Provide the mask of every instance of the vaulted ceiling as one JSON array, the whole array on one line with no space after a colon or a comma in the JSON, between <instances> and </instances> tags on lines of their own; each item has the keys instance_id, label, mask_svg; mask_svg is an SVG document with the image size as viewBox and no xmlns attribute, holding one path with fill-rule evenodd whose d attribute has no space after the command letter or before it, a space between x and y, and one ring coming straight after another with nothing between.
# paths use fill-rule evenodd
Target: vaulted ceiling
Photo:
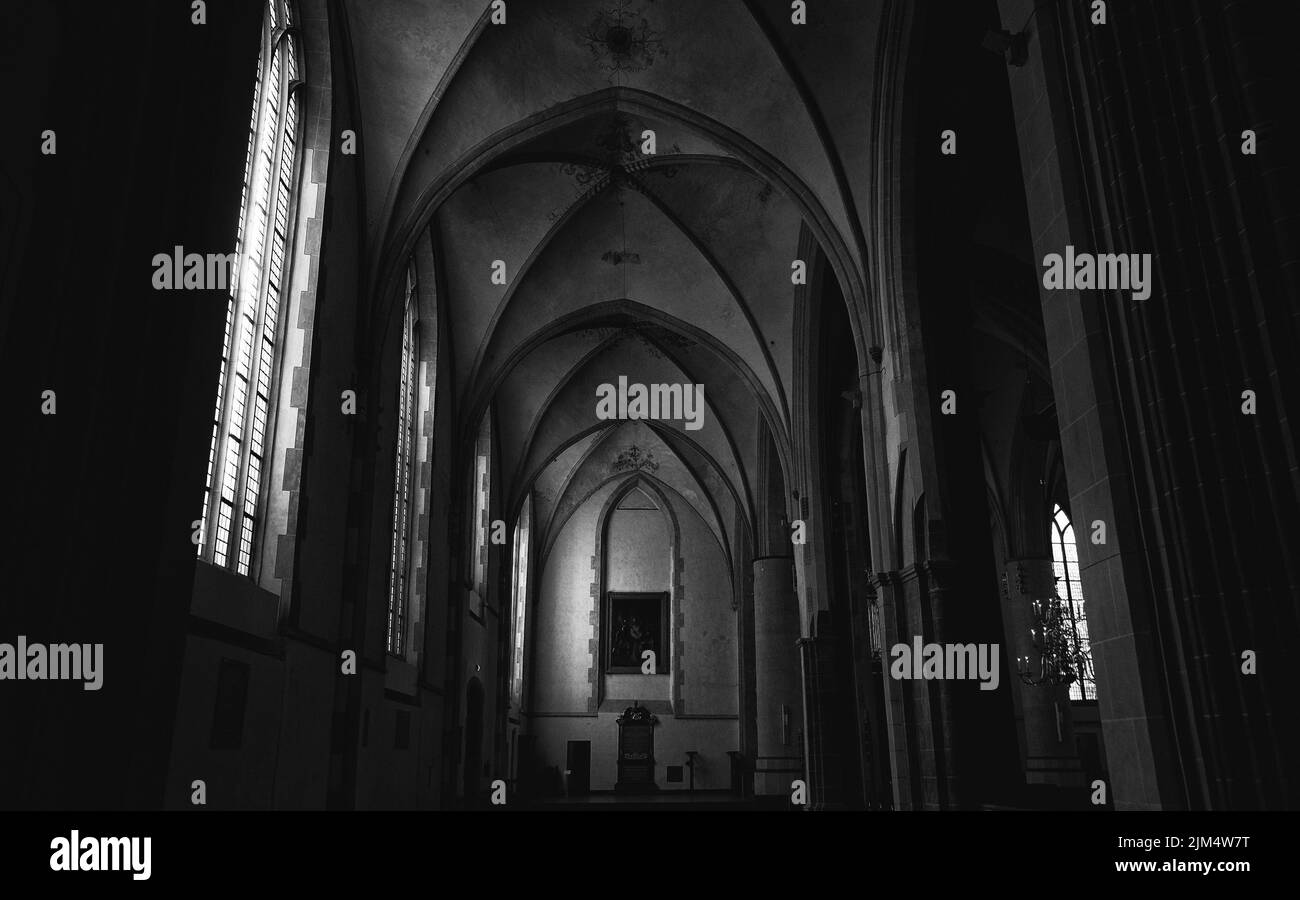
<instances>
[{"instance_id":1,"label":"vaulted ceiling","mask_svg":"<svg viewBox=\"0 0 1300 900\"><path fill-rule=\"evenodd\" d=\"M840 282L864 280L865 173L870 169L867 126L880 3L815 0L805 25L792 25L785 0L554 0L508 3L506 24L490 23L490 3L463 0L345 0L363 148L364 243L373 291L394 285L416 240L431 238L452 358L450 373L464 432L471 435L489 404L494 408L509 509L531 489L546 536L605 481L634 470L663 484L699 513L728 553L736 523L753 523L760 442L768 430L778 448L788 447L796 360L791 264L809 238L817 241ZM681 420L607 422L595 417L596 388L623 376L631 383L705 385L704 427L688 431ZM644 132L654 131L655 154L643 153ZM504 285L491 278L496 261L505 263Z\"/></svg>"}]
</instances>

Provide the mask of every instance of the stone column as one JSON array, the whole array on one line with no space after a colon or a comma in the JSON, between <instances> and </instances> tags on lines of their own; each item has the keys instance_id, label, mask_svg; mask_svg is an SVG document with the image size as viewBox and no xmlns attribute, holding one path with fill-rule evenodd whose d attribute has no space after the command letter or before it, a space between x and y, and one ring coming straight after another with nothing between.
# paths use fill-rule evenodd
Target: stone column
<instances>
[{"instance_id":1,"label":"stone column","mask_svg":"<svg viewBox=\"0 0 1300 900\"><path fill-rule=\"evenodd\" d=\"M917 808L919 802L913 781L917 766L909 747L908 734L909 729L908 710L901 685L889 675L890 648L900 640L899 611L903 593L900 576L897 572L876 572L872 581L877 594L880 610L881 644L883 672L884 713L892 781L893 809L908 810Z\"/></svg>"},{"instance_id":2,"label":"stone column","mask_svg":"<svg viewBox=\"0 0 1300 900\"><path fill-rule=\"evenodd\" d=\"M753 563L753 581L755 650L757 757L796 757L800 755L803 706L801 692L798 642L800 635L798 604L794 591L792 558L788 556L759 557ZM793 772L754 776L755 794L790 794L790 782L801 776Z\"/></svg>"},{"instance_id":3,"label":"stone column","mask_svg":"<svg viewBox=\"0 0 1300 900\"><path fill-rule=\"evenodd\" d=\"M1278 58L1288 50L1266 4L1196 2L1112 7L1110 25L1093 24L1087 5L998 0L1003 22L1015 27L1032 16L1026 64L1008 69L1036 260L1073 246L1084 252L1150 255L1146 284L1139 290L1042 290L1042 308L1088 614L1112 798L1120 809L1214 808L1293 808L1300 804L1295 679L1245 671L1242 657L1279 660L1287 673L1300 627L1300 567L1295 565L1294 535L1300 531L1300 479L1294 423L1300 404L1300 356L1295 353L1300 308L1295 214L1282 198L1295 196L1300 179L1293 152L1292 87ZM1260 140L1255 154L1243 149L1248 129ZM1105 539L1084 539L1102 526Z\"/></svg>"},{"instance_id":4,"label":"stone column","mask_svg":"<svg viewBox=\"0 0 1300 900\"><path fill-rule=\"evenodd\" d=\"M799 640L804 700L805 742L809 810L844 809L843 768L845 761L835 739L837 728L833 717L837 708L835 674L836 654L839 650L833 638L816 635Z\"/></svg>"},{"instance_id":5,"label":"stone column","mask_svg":"<svg viewBox=\"0 0 1300 900\"><path fill-rule=\"evenodd\" d=\"M953 683L945 678L922 683L918 686L929 685L930 704L931 748L934 764L934 795L940 809L959 808L962 800L959 774L961 770L956 763L956 702ZM926 644L932 641L942 644L949 642L964 643L970 636L958 633L950 627L948 606L954 599L950 597L956 566L948 560L929 560L920 565L924 576L929 627L920 632Z\"/></svg>"}]
</instances>

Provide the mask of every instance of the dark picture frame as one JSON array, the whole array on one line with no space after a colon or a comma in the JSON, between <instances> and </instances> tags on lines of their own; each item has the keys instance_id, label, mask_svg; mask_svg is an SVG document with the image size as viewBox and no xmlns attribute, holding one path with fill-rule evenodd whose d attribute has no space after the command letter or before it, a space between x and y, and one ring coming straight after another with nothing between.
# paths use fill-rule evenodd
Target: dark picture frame
<instances>
[{"instance_id":1,"label":"dark picture frame","mask_svg":"<svg viewBox=\"0 0 1300 900\"><path fill-rule=\"evenodd\" d=\"M669 592L619 592L611 591L606 593L603 619L602 648L604 671L610 674L642 674L641 653L646 649L654 649L656 674L665 674L669 672L668 634Z\"/></svg>"}]
</instances>

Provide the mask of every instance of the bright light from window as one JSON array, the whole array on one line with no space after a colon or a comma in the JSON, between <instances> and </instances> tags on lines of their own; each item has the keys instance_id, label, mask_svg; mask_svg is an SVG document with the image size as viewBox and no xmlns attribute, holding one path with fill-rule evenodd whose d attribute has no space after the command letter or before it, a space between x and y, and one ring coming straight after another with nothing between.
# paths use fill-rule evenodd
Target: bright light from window
<instances>
[{"instance_id":1,"label":"bright light from window","mask_svg":"<svg viewBox=\"0 0 1300 900\"><path fill-rule=\"evenodd\" d=\"M1082 590L1077 548L1074 530L1069 518L1059 505L1054 505L1051 532L1053 563L1057 595L1064 603L1066 612L1082 649L1082 661L1080 678L1070 685L1070 699L1075 700L1096 700L1096 687Z\"/></svg>"},{"instance_id":2,"label":"bright light from window","mask_svg":"<svg viewBox=\"0 0 1300 900\"><path fill-rule=\"evenodd\" d=\"M510 690L511 704L516 710L521 708L523 680L524 648L529 569L531 497L526 498L515 529L514 542L514 575L512 584L513 638L511 648L511 686Z\"/></svg>"},{"instance_id":3,"label":"bright light from window","mask_svg":"<svg viewBox=\"0 0 1300 900\"><path fill-rule=\"evenodd\" d=\"M411 516L416 429L416 360L418 344L416 328L415 275L412 263L408 268L400 367L393 517L393 529L388 613L387 648L391 654L402 656L405 652L406 627L410 565L408 556L412 527Z\"/></svg>"},{"instance_id":4,"label":"bright light from window","mask_svg":"<svg viewBox=\"0 0 1300 900\"><path fill-rule=\"evenodd\" d=\"M199 555L222 567L232 566L241 574L251 573L270 415L278 330L278 315L289 233L290 205L297 145L297 96L289 90L298 75L294 42L279 25L290 21L283 0L272 0L266 5L236 234L237 263L227 307L212 436L206 477ZM215 515L215 533L209 536L209 519Z\"/></svg>"}]
</instances>

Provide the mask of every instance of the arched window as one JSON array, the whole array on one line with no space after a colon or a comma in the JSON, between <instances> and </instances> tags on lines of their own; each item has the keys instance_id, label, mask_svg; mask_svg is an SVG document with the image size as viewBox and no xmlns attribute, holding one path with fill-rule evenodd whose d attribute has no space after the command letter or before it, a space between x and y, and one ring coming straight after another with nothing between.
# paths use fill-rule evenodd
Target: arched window
<instances>
[{"instance_id":1,"label":"arched window","mask_svg":"<svg viewBox=\"0 0 1300 900\"><path fill-rule=\"evenodd\" d=\"M387 628L387 651L398 656L405 655L410 564L408 550L413 541L412 502L417 416L416 359L418 351L416 285L415 267L413 261L408 267L404 310L399 381L398 414L393 510L393 526Z\"/></svg>"},{"instance_id":2,"label":"arched window","mask_svg":"<svg viewBox=\"0 0 1300 900\"><path fill-rule=\"evenodd\" d=\"M490 523L488 518L489 514L491 457L491 408L484 417L475 449L474 469L472 489L473 500L471 569L470 578L475 599L472 611L480 617L484 615L486 607L487 578Z\"/></svg>"},{"instance_id":3,"label":"arched window","mask_svg":"<svg viewBox=\"0 0 1300 900\"><path fill-rule=\"evenodd\" d=\"M524 648L528 589L530 546L531 494L525 500L517 521L514 533L514 567L512 583L513 635L511 650L510 704L516 711L522 707Z\"/></svg>"},{"instance_id":4,"label":"arched window","mask_svg":"<svg viewBox=\"0 0 1300 900\"><path fill-rule=\"evenodd\" d=\"M1057 595L1061 599L1081 649L1080 678L1070 685L1070 700L1096 700L1096 689L1082 589L1075 533L1069 518L1059 504L1054 504L1050 531Z\"/></svg>"},{"instance_id":5,"label":"arched window","mask_svg":"<svg viewBox=\"0 0 1300 900\"><path fill-rule=\"evenodd\" d=\"M297 144L298 112L298 60L286 0L268 0L264 18L237 229L236 248L237 262L228 303L201 524L200 557L248 576L253 563L263 473L269 456L267 443L274 385L282 288L287 280L285 267Z\"/></svg>"}]
</instances>

